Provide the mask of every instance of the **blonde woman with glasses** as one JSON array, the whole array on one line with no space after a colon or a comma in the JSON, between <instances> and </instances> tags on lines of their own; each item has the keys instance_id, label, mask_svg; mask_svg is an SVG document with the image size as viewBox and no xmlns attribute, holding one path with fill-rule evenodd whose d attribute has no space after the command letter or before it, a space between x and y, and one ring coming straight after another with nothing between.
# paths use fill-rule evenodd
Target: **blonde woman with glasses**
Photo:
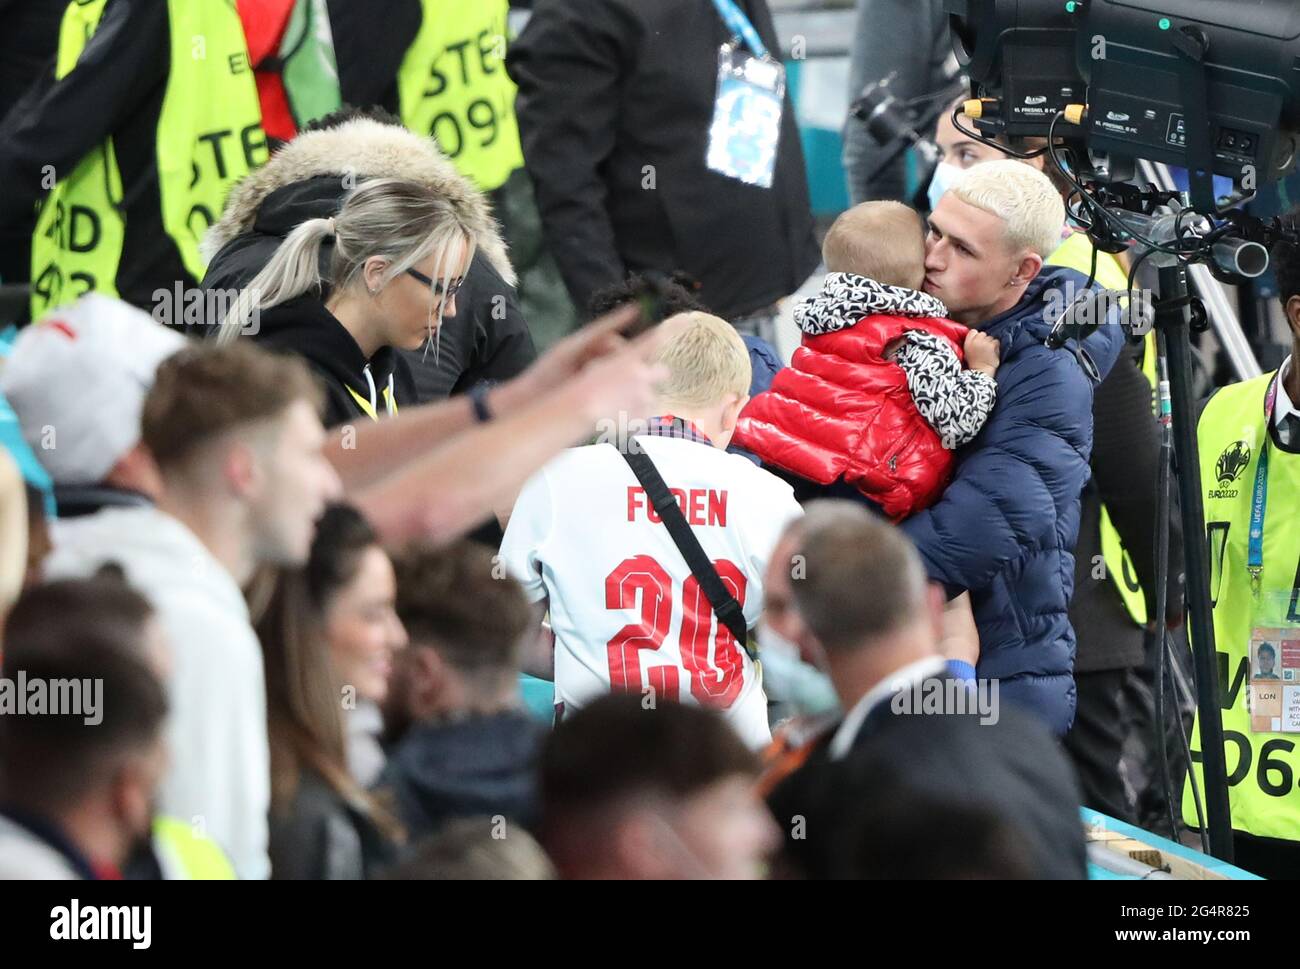
<instances>
[{"instance_id":1,"label":"blonde woman with glasses","mask_svg":"<svg viewBox=\"0 0 1300 969\"><path fill-rule=\"evenodd\" d=\"M475 251L472 233L453 204L421 183L399 179L374 179L361 183L346 197L336 217L309 219L295 228L244 291L226 318L219 339L224 343L245 332L267 346L303 356L327 389L325 420L327 426L397 414L400 407L417 401L412 374L396 349L420 349L437 354L440 323L456 314L456 296ZM326 273L321 272L321 250L327 239L334 242Z\"/></svg>"}]
</instances>

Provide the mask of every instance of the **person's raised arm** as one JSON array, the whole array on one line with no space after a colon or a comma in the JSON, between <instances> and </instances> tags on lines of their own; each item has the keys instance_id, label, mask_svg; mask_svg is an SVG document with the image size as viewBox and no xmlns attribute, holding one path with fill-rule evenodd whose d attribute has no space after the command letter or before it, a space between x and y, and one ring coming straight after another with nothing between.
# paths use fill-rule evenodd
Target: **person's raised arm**
<instances>
[{"instance_id":1,"label":"person's raised arm","mask_svg":"<svg viewBox=\"0 0 1300 969\"><path fill-rule=\"evenodd\" d=\"M334 429L325 451L348 492L362 490L421 460L476 424L472 402L464 396L403 410L397 417L342 425ZM516 378L491 389L485 398L488 409L496 418L505 419L534 404L575 377L586 365L625 346L620 333L640 317L637 307L626 307L601 318L561 341Z\"/></svg>"},{"instance_id":2,"label":"person's raised arm","mask_svg":"<svg viewBox=\"0 0 1300 969\"><path fill-rule=\"evenodd\" d=\"M384 479L349 495L352 501L363 511L386 543L399 544L416 538L441 543L461 536L486 519L521 488L526 479L560 451L591 435L600 419L622 413L641 415L652 409L655 385L668 374L664 367L648 363L659 338L653 330L617 352L606 355L537 401L464 433Z\"/></svg>"}]
</instances>

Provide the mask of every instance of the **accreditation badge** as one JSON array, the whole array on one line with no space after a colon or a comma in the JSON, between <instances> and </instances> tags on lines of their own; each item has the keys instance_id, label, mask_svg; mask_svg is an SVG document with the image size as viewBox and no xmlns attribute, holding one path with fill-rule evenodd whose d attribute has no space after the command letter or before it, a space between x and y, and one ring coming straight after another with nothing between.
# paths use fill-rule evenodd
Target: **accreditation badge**
<instances>
[{"instance_id":1,"label":"accreditation badge","mask_svg":"<svg viewBox=\"0 0 1300 969\"><path fill-rule=\"evenodd\" d=\"M1261 595L1256 607L1256 616L1251 628L1248 655L1250 676L1248 694L1251 731L1259 733L1300 733L1300 624L1286 619L1291 610L1291 595L1288 591Z\"/></svg>"},{"instance_id":2,"label":"accreditation badge","mask_svg":"<svg viewBox=\"0 0 1300 969\"><path fill-rule=\"evenodd\" d=\"M756 58L741 50L732 42L720 48L717 91L706 159L707 167L721 174L758 187L769 188L772 183L780 132L785 84L784 67L770 58Z\"/></svg>"}]
</instances>

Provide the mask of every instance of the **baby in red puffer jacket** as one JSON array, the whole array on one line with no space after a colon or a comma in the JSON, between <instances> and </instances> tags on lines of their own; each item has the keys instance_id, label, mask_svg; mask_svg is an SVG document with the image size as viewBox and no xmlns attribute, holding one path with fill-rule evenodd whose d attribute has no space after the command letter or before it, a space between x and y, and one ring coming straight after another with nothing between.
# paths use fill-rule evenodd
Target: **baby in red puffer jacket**
<instances>
[{"instance_id":1,"label":"baby in red puffer jacket","mask_svg":"<svg viewBox=\"0 0 1300 969\"><path fill-rule=\"evenodd\" d=\"M742 414L733 442L757 454L767 465L823 485L843 479L897 520L933 503L951 477L952 451L976 437L995 406L999 341L947 319L943 302L919 290L925 277L924 225L915 211L897 202L876 201L860 204L839 216L822 245L828 272L821 291L795 308L794 318L805 335L789 367L779 373L769 391L754 398Z\"/></svg>"}]
</instances>

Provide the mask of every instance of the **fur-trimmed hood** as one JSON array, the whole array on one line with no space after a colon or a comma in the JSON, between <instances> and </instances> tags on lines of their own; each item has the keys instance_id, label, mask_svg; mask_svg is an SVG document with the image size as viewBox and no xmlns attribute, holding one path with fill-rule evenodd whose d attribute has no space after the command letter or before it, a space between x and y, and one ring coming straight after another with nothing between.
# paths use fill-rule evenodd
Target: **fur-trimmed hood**
<instances>
[{"instance_id":1,"label":"fur-trimmed hood","mask_svg":"<svg viewBox=\"0 0 1300 969\"><path fill-rule=\"evenodd\" d=\"M207 231L200 250L208 261L229 241L252 230L262 202L277 189L321 175L404 178L426 184L451 200L470 228L478 249L510 286L517 282L505 245L486 196L445 157L431 138L421 137L404 128L367 118L356 118L333 128L300 134L273 155L266 165L243 178L229 193L221 219Z\"/></svg>"}]
</instances>

